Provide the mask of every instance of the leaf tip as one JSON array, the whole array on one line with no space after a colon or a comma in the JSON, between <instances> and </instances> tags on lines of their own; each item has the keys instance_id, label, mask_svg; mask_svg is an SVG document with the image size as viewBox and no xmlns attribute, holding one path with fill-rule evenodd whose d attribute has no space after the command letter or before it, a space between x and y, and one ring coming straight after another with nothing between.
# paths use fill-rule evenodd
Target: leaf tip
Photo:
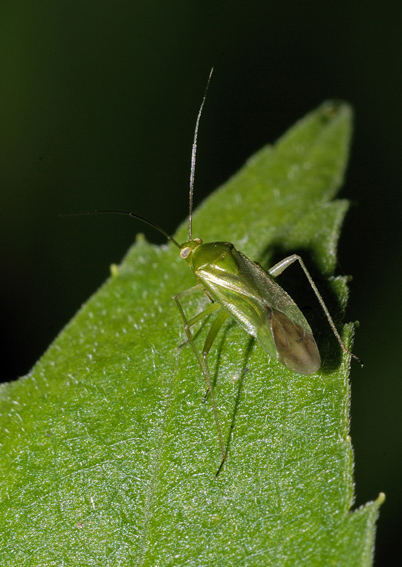
<instances>
[{"instance_id":1,"label":"leaf tip","mask_svg":"<svg viewBox=\"0 0 402 567\"><path fill-rule=\"evenodd\" d=\"M110 266L110 273L113 279L119 275L119 268L117 264L113 263Z\"/></svg>"},{"instance_id":2,"label":"leaf tip","mask_svg":"<svg viewBox=\"0 0 402 567\"><path fill-rule=\"evenodd\" d=\"M381 492L380 492L375 502L378 506L381 506L384 502L386 498L386 497L385 493Z\"/></svg>"}]
</instances>

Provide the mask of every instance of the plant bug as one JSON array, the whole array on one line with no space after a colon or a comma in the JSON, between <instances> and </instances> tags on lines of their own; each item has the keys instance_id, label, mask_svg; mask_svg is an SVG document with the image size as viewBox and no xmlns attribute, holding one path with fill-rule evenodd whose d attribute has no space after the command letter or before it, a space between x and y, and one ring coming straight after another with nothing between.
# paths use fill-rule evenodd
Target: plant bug
<instances>
[{"instance_id":1,"label":"plant bug","mask_svg":"<svg viewBox=\"0 0 402 567\"><path fill-rule=\"evenodd\" d=\"M199 238L193 238L192 225L192 216L197 143L199 124L213 70L211 70L204 95L198 113L194 133L191 157L188 227L188 240L181 244L155 223L137 214L125 211L107 210L80 214L107 213L117 213L132 216L152 226L161 233L179 249L180 256L186 261L196 278L197 285L178 293L173 298L181 315L187 340L193 350L205 379L207 387L205 398L210 395L222 456L222 460L216 473L218 477L226 459L226 449L223 439L207 358L214 341L224 322L231 317L251 335L270 356L276 358L289 369L299 374L311 375L321 367L321 358L311 329L305 317L294 301L274 279L293 263L298 262L318 300L332 330L343 352L356 359L363 366L362 361L347 349L336 327L327 307L301 257L295 253L285 258L266 271L239 251L229 242L204 242ZM197 293L205 293L210 302L206 308L188 319L181 302L186 297ZM195 325L213 313L217 314L207 334L202 351L197 348L192 331Z\"/></svg>"}]
</instances>

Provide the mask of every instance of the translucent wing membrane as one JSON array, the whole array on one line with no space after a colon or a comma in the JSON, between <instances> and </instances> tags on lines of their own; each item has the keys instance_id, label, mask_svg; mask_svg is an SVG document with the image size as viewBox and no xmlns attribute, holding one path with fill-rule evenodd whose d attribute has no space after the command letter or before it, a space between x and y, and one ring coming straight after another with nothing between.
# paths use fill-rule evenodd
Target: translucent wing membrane
<instances>
[{"instance_id":1,"label":"translucent wing membrane","mask_svg":"<svg viewBox=\"0 0 402 567\"><path fill-rule=\"evenodd\" d=\"M321 365L321 358L313 335L309 332L280 312L267 306L270 313L270 323L273 340L277 351L279 360L288 368L298 373L302 374L309 375L317 371Z\"/></svg>"}]
</instances>

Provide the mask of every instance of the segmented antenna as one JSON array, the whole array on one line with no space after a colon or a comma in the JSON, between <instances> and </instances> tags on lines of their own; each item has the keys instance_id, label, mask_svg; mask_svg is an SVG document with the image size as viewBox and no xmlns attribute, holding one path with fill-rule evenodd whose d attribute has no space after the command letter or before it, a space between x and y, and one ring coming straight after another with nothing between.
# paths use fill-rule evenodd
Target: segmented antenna
<instances>
[{"instance_id":1,"label":"segmented antenna","mask_svg":"<svg viewBox=\"0 0 402 567\"><path fill-rule=\"evenodd\" d=\"M210 72L204 94L197 117L194 134L194 138L192 147L191 160L190 182L189 201L189 240L192 241L192 219L193 201L194 185L195 173L196 161L197 141L199 124L208 89L213 72L214 68L212 67Z\"/></svg>"},{"instance_id":2,"label":"segmented antenna","mask_svg":"<svg viewBox=\"0 0 402 567\"><path fill-rule=\"evenodd\" d=\"M89 215L110 213L113 214L120 214L130 216L140 220L145 223L151 226L157 230L161 233L177 247L180 249L181 247L179 243L163 229L158 225L152 221L135 213L127 211L117 210L93 210L95 211L84 212L69 213L58 215L61 216L76 216Z\"/></svg>"}]
</instances>

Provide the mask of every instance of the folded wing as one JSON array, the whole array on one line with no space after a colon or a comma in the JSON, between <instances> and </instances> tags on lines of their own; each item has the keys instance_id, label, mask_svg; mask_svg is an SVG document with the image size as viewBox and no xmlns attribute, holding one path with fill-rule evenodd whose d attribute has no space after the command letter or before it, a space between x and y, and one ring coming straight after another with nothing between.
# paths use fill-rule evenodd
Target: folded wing
<instances>
[{"instance_id":1,"label":"folded wing","mask_svg":"<svg viewBox=\"0 0 402 567\"><path fill-rule=\"evenodd\" d=\"M279 311L270 307L270 323L272 335L279 359L286 367L298 373L308 375L312 374L320 368L321 364L321 358L314 338L311 332L308 331Z\"/></svg>"}]
</instances>

